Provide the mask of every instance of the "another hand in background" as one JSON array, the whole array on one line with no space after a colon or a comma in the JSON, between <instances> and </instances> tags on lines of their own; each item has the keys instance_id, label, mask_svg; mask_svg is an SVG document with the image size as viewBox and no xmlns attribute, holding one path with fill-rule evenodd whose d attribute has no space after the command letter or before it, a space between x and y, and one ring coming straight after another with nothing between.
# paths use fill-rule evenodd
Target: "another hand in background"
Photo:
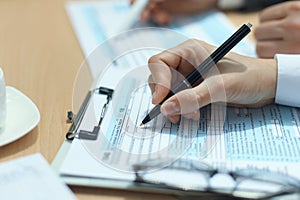
<instances>
[{"instance_id":1,"label":"another hand in background","mask_svg":"<svg viewBox=\"0 0 300 200\"><path fill-rule=\"evenodd\" d=\"M290 2L283 3L267 8L260 13L260 24L255 30L255 37L257 41L257 46L256 48L258 56L263 57L273 57L275 53L292 54L300 54L300 1L292 1Z\"/></svg>"},{"instance_id":2,"label":"another hand in background","mask_svg":"<svg viewBox=\"0 0 300 200\"><path fill-rule=\"evenodd\" d=\"M147 6L144 10L141 15L141 21L145 21L152 20L156 23L160 25L165 25L171 23L173 19L173 16L178 15L190 14L200 12L207 9L214 7L216 7L217 1L218 0L202 0L198 1L192 0L149 0L149 2ZM132 4L137 0L130 0L130 3Z\"/></svg>"},{"instance_id":3,"label":"another hand in background","mask_svg":"<svg viewBox=\"0 0 300 200\"><path fill-rule=\"evenodd\" d=\"M184 90L176 94L164 102L161 107L162 114L167 116L171 122L176 123L180 120L180 114L187 118L198 120L200 116L199 112L199 108L214 102L226 102L232 105L256 107L264 105L273 102L276 93L277 65L275 59L264 59L252 58L233 53L229 53L214 67L205 76L205 80L199 80L199 84L192 88ZM162 52L154 56L149 59L149 68L152 74L149 78L149 82L153 95L152 102L156 104L160 103L168 93L175 78L177 80L180 75L186 76L215 50L215 47L204 42L196 40L189 40L178 46Z\"/></svg>"}]
</instances>

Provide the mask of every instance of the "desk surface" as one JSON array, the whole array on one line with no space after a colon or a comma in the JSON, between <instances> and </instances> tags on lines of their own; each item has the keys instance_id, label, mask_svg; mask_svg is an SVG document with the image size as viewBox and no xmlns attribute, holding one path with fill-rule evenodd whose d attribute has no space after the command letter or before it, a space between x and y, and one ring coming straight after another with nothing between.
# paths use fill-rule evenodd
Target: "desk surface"
<instances>
[{"instance_id":1,"label":"desk surface","mask_svg":"<svg viewBox=\"0 0 300 200\"><path fill-rule=\"evenodd\" d=\"M77 71L84 58L63 6L66 0L29 0L25 1L17 0L2 0L0 3L0 65L4 70L7 85L15 87L32 99L39 109L41 116L41 120L38 126L28 134L22 138L6 146L0 147L0 162L39 152L51 163L64 140L66 132L69 126L66 122L66 112L72 108L72 94L73 82L76 76ZM108 199L155 199L153 198L176 199L170 196L165 196L153 194L146 194L122 191L75 187L71 187L79 199L97 199L101 198ZM227 13L230 19L239 26L243 23L250 22L257 24L257 16L255 13L242 15L237 13Z\"/></svg>"}]
</instances>

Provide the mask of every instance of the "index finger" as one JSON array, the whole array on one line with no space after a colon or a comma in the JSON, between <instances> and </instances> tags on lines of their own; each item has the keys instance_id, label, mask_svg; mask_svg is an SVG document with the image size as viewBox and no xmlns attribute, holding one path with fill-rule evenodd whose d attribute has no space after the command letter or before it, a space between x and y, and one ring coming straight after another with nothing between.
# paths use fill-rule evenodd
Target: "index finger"
<instances>
[{"instance_id":1,"label":"index finger","mask_svg":"<svg viewBox=\"0 0 300 200\"><path fill-rule=\"evenodd\" d=\"M149 66L155 86L153 98L153 103L160 103L168 93L172 86L172 82L179 81L183 81L184 77L197 67L204 59L208 57L209 53L204 46L206 45L208 50L213 47L207 45L196 40L189 40L175 47L158 54L154 56L149 59Z\"/></svg>"},{"instance_id":2,"label":"index finger","mask_svg":"<svg viewBox=\"0 0 300 200\"><path fill-rule=\"evenodd\" d=\"M163 52L151 57L148 62L148 66L151 73L152 77L151 81L153 81L153 83L148 83L154 85L154 90L153 94L152 101L155 104L159 104L167 95L171 87L172 75L172 73L170 67L176 68L180 62L181 59L180 56L169 51L163 51Z\"/></svg>"}]
</instances>

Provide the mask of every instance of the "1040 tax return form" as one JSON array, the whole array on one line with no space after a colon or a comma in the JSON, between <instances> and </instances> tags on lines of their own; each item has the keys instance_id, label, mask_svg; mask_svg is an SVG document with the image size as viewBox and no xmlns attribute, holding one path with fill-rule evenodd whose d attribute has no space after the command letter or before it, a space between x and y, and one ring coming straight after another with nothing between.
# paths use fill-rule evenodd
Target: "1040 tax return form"
<instances>
[{"instance_id":1,"label":"1040 tax return form","mask_svg":"<svg viewBox=\"0 0 300 200\"><path fill-rule=\"evenodd\" d=\"M59 170L60 175L67 176L88 177L92 179L106 179L120 181L132 181L136 178L133 170L135 165L149 160L160 161L168 160L170 165L181 159L187 160L191 162L198 161L204 162L215 168L232 171L240 169L259 169L287 174L300 178L298 171L300 164L300 139L299 126L300 110L296 108L277 105L270 105L257 109L227 107L218 103L200 109L201 117L199 121L193 121L182 118L179 124L172 124L164 117L160 115L144 127L139 127L141 120L153 106L151 102L151 92L148 85L147 80L150 73L145 62L152 55L161 51L157 49L145 48L130 52L119 57L111 63L95 85L109 88L114 90L111 100L107 101L108 97L105 95L93 94L79 129L86 132L92 132L94 127L99 123L104 104L108 102L108 106L96 139L90 140L75 138ZM182 175L171 177L174 182L182 180ZM157 174L157 179L161 177L157 169L148 173Z\"/></svg>"},{"instance_id":2,"label":"1040 tax return form","mask_svg":"<svg viewBox=\"0 0 300 200\"><path fill-rule=\"evenodd\" d=\"M176 19L169 29L187 36L178 38L176 41L167 39L168 34L148 35L144 33L128 42L128 35L122 42L111 45L112 39L105 41L106 47L96 49L98 45L108 38L113 28L107 20L124 15L129 8L126 0L120 3L112 2L68 2L67 10L74 29L85 55L90 57L87 61L94 79L90 90L92 94L79 128L83 133L92 133L101 120L101 126L95 140L88 140L75 138L59 163L58 171L61 177L86 177L85 181L66 179L68 184L90 185L115 188L121 188L120 182L131 182L136 179L133 169L136 164L148 161L161 161L167 165L173 165L177 160L202 161L213 167L230 171L242 169L259 169L287 174L300 178L298 171L300 164L300 141L299 126L300 110L296 108L277 105L270 105L255 109L227 107L221 104L211 105L201 109L201 117L199 121L192 121L184 119L177 125L172 124L161 115L144 127L138 127L141 121L152 107L151 100L151 94L147 81L149 74L147 60L153 55L178 44L192 36L218 46L235 30L224 14L217 12L208 13L202 16L195 15L191 17ZM245 55L254 56L254 45L245 39L236 47L235 51ZM113 90L112 99L93 91L101 86ZM179 182L186 179L184 174L178 173L171 177L172 181ZM157 179L163 178L158 169L152 169L151 174ZM114 180L112 184L95 182L95 180ZM188 180L192 184L199 184L199 179ZM147 48L155 46L159 47L162 42L164 48ZM107 102L107 109L103 112L103 107Z\"/></svg>"}]
</instances>

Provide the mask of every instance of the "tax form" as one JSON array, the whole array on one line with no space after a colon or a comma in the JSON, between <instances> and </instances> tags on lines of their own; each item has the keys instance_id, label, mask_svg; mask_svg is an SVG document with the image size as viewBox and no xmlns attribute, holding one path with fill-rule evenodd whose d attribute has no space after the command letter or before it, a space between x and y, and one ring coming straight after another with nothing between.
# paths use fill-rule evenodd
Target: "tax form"
<instances>
[{"instance_id":1,"label":"tax form","mask_svg":"<svg viewBox=\"0 0 300 200\"><path fill-rule=\"evenodd\" d=\"M143 49L118 58L117 64L112 64L98 83L114 89L114 94L96 141L75 139L61 169L60 173L67 175L87 176L97 178L124 180L134 180L133 165L152 159L169 159L171 163L180 158L204 161L214 167L227 170L248 169L260 169L279 172L300 178L298 171L300 164L300 143L299 126L300 112L298 108L275 105L270 105L260 108L239 108L227 107L221 104L214 104L201 109L201 117L199 121L193 121L182 118L179 125L171 124L167 119L160 115L144 127L138 127L141 120L152 107L151 100L151 92L147 83L147 78L150 74L144 61L159 50ZM100 109L106 98L100 95L94 95L79 130L91 131L100 117ZM127 68L122 67L124 62L130 63ZM114 74L114 80L111 79L110 74ZM145 60L140 58L144 56Z\"/></svg>"},{"instance_id":2,"label":"tax form","mask_svg":"<svg viewBox=\"0 0 300 200\"><path fill-rule=\"evenodd\" d=\"M215 160L220 158L225 159L225 153L219 154L220 148L224 145L222 141L224 137L223 133L224 114L221 107L215 106L204 108L201 112L201 119L197 121L188 120L182 117L180 124L173 124L161 115L156 118L143 127L140 127L139 124L150 108L154 106L151 102L151 92L148 85L147 80L150 73L146 67L145 62L149 56L159 52L159 50L148 49L144 49L119 57L117 61L112 63L97 84L114 89L113 97L105 116L100 132L96 141L74 139L71 149L61 169L61 173L67 175L75 174L95 177L108 178L117 177L126 180L133 180L133 165L151 159L163 159L167 158L173 161L181 157L196 159L202 159L213 155ZM79 129L86 131L91 131L93 127L98 121L100 117L100 111L106 97L95 94L90 103ZM130 67L124 68L123 65L126 61ZM213 119L211 120L212 113L216 113ZM114 74L114 79L111 79L111 74ZM146 59L139 59L144 56ZM80 159L81 164L77 163Z\"/></svg>"},{"instance_id":3,"label":"tax form","mask_svg":"<svg viewBox=\"0 0 300 200\"><path fill-rule=\"evenodd\" d=\"M255 109L225 107L221 104L212 105L201 110L201 118L198 122L182 119L179 125L170 124L164 117L160 116L142 128L138 126L148 110L152 107L151 100L151 93L147 84L148 75L147 64L148 58L164 49L156 48L145 48L123 54L108 66L99 80L95 80L95 83L91 89L102 86L114 89L114 93L96 141L82 140L75 138L67 155L60 169L60 175L71 176L133 181L135 177L132 169L133 165L148 159L156 159L171 158L171 162L179 158L202 160L217 168L229 170L244 169L260 169L273 171L291 175L300 178L298 171L300 162L300 151L299 124L300 110L296 108L277 105L271 105ZM120 18L125 12L128 5L121 1L121 3L114 4L107 2L101 3L79 2L72 2L67 5L67 9L74 28L84 53L87 56L113 32L113 28L106 19L116 19L116 12ZM184 34L188 38L193 37L204 40L215 45L219 45L233 32L234 28L222 13L213 12L207 14L178 19L168 28ZM102 106L106 100L105 96L94 94L92 98L80 127L80 130L90 131L98 123ZM247 40L243 40L234 50L240 53L251 56L255 56L254 45ZM97 61L98 65L90 65L93 76L97 73L97 67L103 61ZM162 38L156 36L143 42L158 41ZM180 181L184 178L180 175L172 177L174 181ZM131 49L133 43L128 43L121 48ZM144 27L148 24L137 24L136 27ZM217 31L211 30L218 24ZM141 37L138 41L143 41Z\"/></svg>"}]
</instances>

